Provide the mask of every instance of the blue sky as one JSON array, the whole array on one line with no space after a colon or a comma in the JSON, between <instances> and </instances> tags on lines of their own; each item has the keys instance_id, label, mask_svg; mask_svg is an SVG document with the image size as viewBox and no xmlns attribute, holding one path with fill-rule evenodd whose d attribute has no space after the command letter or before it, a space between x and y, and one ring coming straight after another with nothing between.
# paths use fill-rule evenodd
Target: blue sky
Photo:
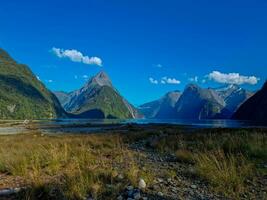
<instances>
[{"instance_id":1,"label":"blue sky","mask_svg":"<svg viewBox=\"0 0 267 200\"><path fill-rule=\"evenodd\" d=\"M253 90L260 88L266 78L267 72L267 1L226 0L222 1L190 0L98 0L71 0L67 1L51 0L42 1L30 0L1 1L0 12L0 46L9 52L18 62L27 64L38 77L52 90L58 90L69 91L80 88L86 80L86 76L90 77L101 70L106 71L111 78L115 87L132 103L136 105L158 98L168 91L175 90L183 90L186 84L197 80L198 84L204 87L216 87L235 82L246 88Z\"/></svg>"}]
</instances>

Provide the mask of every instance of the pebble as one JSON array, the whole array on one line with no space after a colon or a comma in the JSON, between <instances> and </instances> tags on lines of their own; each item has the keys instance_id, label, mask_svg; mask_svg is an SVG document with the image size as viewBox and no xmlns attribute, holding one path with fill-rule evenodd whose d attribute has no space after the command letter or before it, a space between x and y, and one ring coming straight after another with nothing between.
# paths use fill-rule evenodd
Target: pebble
<instances>
[{"instance_id":1,"label":"pebble","mask_svg":"<svg viewBox=\"0 0 267 200\"><path fill-rule=\"evenodd\" d=\"M123 200L123 197L121 195L117 197L117 200Z\"/></svg>"},{"instance_id":2,"label":"pebble","mask_svg":"<svg viewBox=\"0 0 267 200\"><path fill-rule=\"evenodd\" d=\"M159 178L158 177L157 182L162 183L163 181L163 179Z\"/></svg>"},{"instance_id":3,"label":"pebble","mask_svg":"<svg viewBox=\"0 0 267 200\"><path fill-rule=\"evenodd\" d=\"M131 186L127 186L127 190L133 190L134 188L134 187L130 185Z\"/></svg>"},{"instance_id":4,"label":"pebble","mask_svg":"<svg viewBox=\"0 0 267 200\"><path fill-rule=\"evenodd\" d=\"M139 182L138 187L139 185L139 189L145 189L146 188L146 184L144 180L142 179L140 179Z\"/></svg>"},{"instance_id":5,"label":"pebble","mask_svg":"<svg viewBox=\"0 0 267 200\"><path fill-rule=\"evenodd\" d=\"M128 190L127 195L128 197L132 197L134 194L134 190Z\"/></svg>"},{"instance_id":6,"label":"pebble","mask_svg":"<svg viewBox=\"0 0 267 200\"><path fill-rule=\"evenodd\" d=\"M133 194L133 196L135 200L139 200L141 197L141 196L140 192L137 192Z\"/></svg>"},{"instance_id":7,"label":"pebble","mask_svg":"<svg viewBox=\"0 0 267 200\"><path fill-rule=\"evenodd\" d=\"M193 189L197 189L197 187L198 186L194 185L189 186Z\"/></svg>"},{"instance_id":8,"label":"pebble","mask_svg":"<svg viewBox=\"0 0 267 200\"><path fill-rule=\"evenodd\" d=\"M123 178L124 180L124 176L121 174L119 174L118 177L118 179L122 180Z\"/></svg>"},{"instance_id":9,"label":"pebble","mask_svg":"<svg viewBox=\"0 0 267 200\"><path fill-rule=\"evenodd\" d=\"M158 192L157 195L161 197L163 196L163 193L162 192Z\"/></svg>"}]
</instances>

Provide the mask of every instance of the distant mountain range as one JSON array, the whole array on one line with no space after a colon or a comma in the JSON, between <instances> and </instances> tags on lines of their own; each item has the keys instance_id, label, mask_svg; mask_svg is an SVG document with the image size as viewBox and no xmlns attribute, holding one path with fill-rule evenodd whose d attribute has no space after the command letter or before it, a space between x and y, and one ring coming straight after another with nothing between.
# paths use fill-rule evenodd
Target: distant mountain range
<instances>
[{"instance_id":1,"label":"distant mountain range","mask_svg":"<svg viewBox=\"0 0 267 200\"><path fill-rule=\"evenodd\" d=\"M195 84L189 84L182 93L178 91L170 92L158 100L143 104L138 109L144 114L146 118L169 119L177 118L182 119L205 119L226 118L230 118L240 105L254 94L236 85L230 85L220 88L213 89L211 88L206 89L202 88Z\"/></svg>"},{"instance_id":2,"label":"distant mountain range","mask_svg":"<svg viewBox=\"0 0 267 200\"><path fill-rule=\"evenodd\" d=\"M261 90L255 93L246 90L237 85L229 85L219 88L202 88L195 84L190 84L185 88L183 92L177 91L169 92L159 99L142 105L137 109L124 98L120 94L114 87L109 77L105 72L101 72L92 78L81 88L72 92L59 92L51 93L31 71L26 65L19 64L9 56L9 54L0 48L0 119L41 119L62 118L66 117L71 118L139 118L141 117L159 119L227 119L231 118L236 119L262 121L267 122L267 81L264 85Z\"/></svg>"},{"instance_id":3,"label":"distant mountain range","mask_svg":"<svg viewBox=\"0 0 267 200\"><path fill-rule=\"evenodd\" d=\"M59 92L55 92L55 94L58 98L65 110L69 113L73 114L74 117L87 118L136 118L140 116L138 112L126 99L122 97L119 93L113 86L111 81L108 76L105 72L100 72L95 76L90 79L83 87L75 91L69 93Z\"/></svg>"},{"instance_id":4,"label":"distant mountain range","mask_svg":"<svg viewBox=\"0 0 267 200\"><path fill-rule=\"evenodd\" d=\"M144 114L145 117L148 118L155 118L164 119L173 118L175 115L175 109L174 109L177 102L181 95L181 92L179 91L174 91L168 93L158 100L157 100L147 103L144 104L139 107L139 111Z\"/></svg>"},{"instance_id":5,"label":"distant mountain range","mask_svg":"<svg viewBox=\"0 0 267 200\"><path fill-rule=\"evenodd\" d=\"M266 81L262 88L257 92L250 98L239 107L239 108L233 116L233 119L246 120L250 120L263 122L267 123L267 81Z\"/></svg>"},{"instance_id":6,"label":"distant mountain range","mask_svg":"<svg viewBox=\"0 0 267 200\"><path fill-rule=\"evenodd\" d=\"M2 49L0 49L0 119L46 119L55 118L66 117L66 114L56 97L40 82L27 66L18 63L10 57L8 53Z\"/></svg>"}]
</instances>

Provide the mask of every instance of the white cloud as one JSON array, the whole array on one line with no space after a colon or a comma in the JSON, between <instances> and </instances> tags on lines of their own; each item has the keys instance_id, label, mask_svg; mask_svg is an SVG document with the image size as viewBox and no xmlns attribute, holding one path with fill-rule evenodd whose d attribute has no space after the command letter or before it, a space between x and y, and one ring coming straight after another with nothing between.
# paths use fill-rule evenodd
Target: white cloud
<instances>
[{"instance_id":1,"label":"white cloud","mask_svg":"<svg viewBox=\"0 0 267 200\"><path fill-rule=\"evenodd\" d=\"M151 77L149 79L150 83L154 84L158 84L158 80L156 80Z\"/></svg>"},{"instance_id":2,"label":"white cloud","mask_svg":"<svg viewBox=\"0 0 267 200\"><path fill-rule=\"evenodd\" d=\"M51 80L46 80L46 82L51 83L55 82L54 81L50 79Z\"/></svg>"},{"instance_id":3,"label":"white cloud","mask_svg":"<svg viewBox=\"0 0 267 200\"><path fill-rule=\"evenodd\" d=\"M198 82L198 76L194 76L196 77L192 77L188 79L189 81L194 82Z\"/></svg>"},{"instance_id":4,"label":"white cloud","mask_svg":"<svg viewBox=\"0 0 267 200\"><path fill-rule=\"evenodd\" d=\"M76 75L75 74L74 79L78 79L78 76Z\"/></svg>"},{"instance_id":5,"label":"white cloud","mask_svg":"<svg viewBox=\"0 0 267 200\"><path fill-rule=\"evenodd\" d=\"M41 81L40 77L38 76L35 77L40 81Z\"/></svg>"},{"instance_id":6,"label":"white cloud","mask_svg":"<svg viewBox=\"0 0 267 200\"><path fill-rule=\"evenodd\" d=\"M82 77L85 79L89 78L88 77L88 75L83 75Z\"/></svg>"},{"instance_id":7,"label":"white cloud","mask_svg":"<svg viewBox=\"0 0 267 200\"><path fill-rule=\"evenodd\" d=\"M153 79L155 78L150 77L149 79L150 83L155 84L178 84L182 83L178 80L174 78L164 77L163 77L159 80Z\"/></svg>"},{"instance_id":8,"label":"white cloud","mask_svg":"<svg viewBox=\"0 0 267 200\"><path fill-rule=\"evenodd\" d=\"M238 73L227 73L229 74L222 73L218 71L214 71L207 75L207 76L209 79L219 83L230 84L239 84L237 85L248 84L255 85L260 79L254 76L247 76L241 75Z\"/></svg>"},{"instance_id":9,"label":"white cloud","mask_svg":"<svg viewBox=\"0 0 267 200\"><path fill-rule=\"evenodd\" d=\"M178 80L174 78L162 77L161 81L168 84L179 84L182 83Z\"/></svg>"},{"instance_id":10,"label":"white cloud","mask_svg":"<svg viewBox=\"0 0 267 200\"><path fill-rule=\"evenodd\" d=\"M160 64L156 64L155 66L159 68L160 68L164 67Z\"/></svg>"},{"instance_id":11,"label":"white cloud","mask_svg":"<svg viewBox=\"0 0 267 200\"><path fill-rule=\"evenodd\" d=\"M85 56L80 52L74 49L68 49L66 50L58 48L53 47L51 51L58 57L61 58L68 58L72 61L75 62L79 62L90 65L95 65L102 66L102 60L98 57L93 57Z\"/></svg>"}]
</instances>

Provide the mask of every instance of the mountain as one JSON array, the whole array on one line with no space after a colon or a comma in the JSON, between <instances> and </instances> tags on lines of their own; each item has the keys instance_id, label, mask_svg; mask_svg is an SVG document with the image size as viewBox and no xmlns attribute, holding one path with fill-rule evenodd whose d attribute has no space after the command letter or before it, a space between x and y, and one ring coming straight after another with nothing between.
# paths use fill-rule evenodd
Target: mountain
<instances>
[{"instance_id":1,"label":"mountain","mask_svg":"<svg viewBox=\"0 0 267 200\"><path fill-rule=\"evenodd\" d=\"M233 116L234 119L245 120L261 121L267 123L267 81L266 81L262 88L251 97L239 107L239 108L235 113Z\"/></svg>"},{"instance_id":2,"label":"mountain","mask_svg":"<svg viewBox=\"0 0 267 200\"><path fill-rule=\"evenodd\" d=\"M69 93L62 91L57 91L53 92L58 99L62 106L64 107L66 104L67 103L69 102L70 98L70 93Z\"/></svg>"},{"instance_id":3,"label":"mountain","mask_svg":"<svg viewBox=\"0 0 267 200\"><path fill-rule=\"evenodd\" d=\"M55 118L64 117L66 114L57 99L36 77L26 65L20 64L13 60L7 52L0 48L0 119L40 119Z\"/></svg>"},{"instance_id":4,"label":"mountain","mask_svg":"<svg viewBox=\"0 0 267 200\"><path fill-rule=\"evenodd\" d=\"M238 109L240 105L254 94L242 88L237 85L229 85L214 89L210 88L206 89L201 88L197 85L193 84L189 84L186 88L183 93L176 91L168 93L158 100L143 104L139 108L140 112L142 112L146 118L150 118L165 119L170 118L193 119L212 119L210 118L226 119L231 118L232 114Z\"/></svg>"},{"instance_id":5,"label":"mountain","mask_svg":"<svg viewBox=\"0 0 267 200\"><path fill-rule=\"evenodd\" d=\"M89 118L134 118L138 117L138 112L127 100L122 97L119 93L113 86L111 81L108 76L105 72L100 72L95 76L90 79L81 89L68 93L58 92L54 92L67 112L74 114L76 117Z\"/></svg>"},{"instance_id":6,"label":"mountain","mask_svg":"<svg viewBox=\"0 0 267 200\"><path fill-rule=\"evenodd\" d=\"M162 119L173 118L174 114L175 116L175 112L174 108L176 103L180 97L181 96L181 92L179 91L172 91L174 92L169 92L159 99L148 103L142 104L144 105L139 106L139 111L144 114L145 117L148 118L155 118Z\"/></svg>"},{"instance_id":7,"label":"mountain","mask_svg":"<svg viewBox=\"0 0 267 200\"><path fill-rule=\"evenodd\" d=\"M189 84L185 89L175 106L176 112L177 112L175 118L184 119L206 119L217 118L224 113L227 113L228 111L224 109L226 105L222 97L220 97L218 93L214 90L209 88L210 89L204 89L194 84Z\"/></svg>"},{"instance_id":8,"label":"mountain","mask_svg":"<svg viewBox=\"0 0 267 200\"><path fill-rule=\"evenodd\" d=\"M242 88L237 85L228 85L228 86L220 88L214 89L225 102L225 110L226 108L229 112L229 115L225 117L230 118L233 113L239 108L242 103L243 103L254 94L251 92Z\"/></svg>"}]
</instances>

